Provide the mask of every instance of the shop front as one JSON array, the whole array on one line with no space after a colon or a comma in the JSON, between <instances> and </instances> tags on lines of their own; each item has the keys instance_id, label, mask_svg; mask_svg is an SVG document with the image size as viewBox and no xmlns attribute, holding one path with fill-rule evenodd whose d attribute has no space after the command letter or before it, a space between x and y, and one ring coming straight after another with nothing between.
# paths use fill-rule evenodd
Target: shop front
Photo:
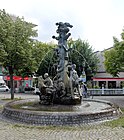
<instances>
[{"instance_id":1,"label":"shop front","mask_svg":"<svg viewBox=\"0 0 124 140\"><path fill-rule=\"evenodd\" d=\"M93 84L94 86L98 86L100 88L104 87L105 88L122 88L122 83L124 83L124 78L101 78L103 77L99 78L93 77Z\"/></svg>"},{"instance_id":2,"label":"shop front","mask_svg":"<svg viewBox=\"0 0 124 140\"><path fill-rule=\"evenodd\" d=\"M22 92L23 92L24 88L27 87L32 87L32 77L26 77L22 78L21 76L13 76L13 81L14 89L18 91L19 93L19 91ZM4 76L4 81L5 81L7 86L10 88L10 76Z\"/></svg>"}]
</instances>

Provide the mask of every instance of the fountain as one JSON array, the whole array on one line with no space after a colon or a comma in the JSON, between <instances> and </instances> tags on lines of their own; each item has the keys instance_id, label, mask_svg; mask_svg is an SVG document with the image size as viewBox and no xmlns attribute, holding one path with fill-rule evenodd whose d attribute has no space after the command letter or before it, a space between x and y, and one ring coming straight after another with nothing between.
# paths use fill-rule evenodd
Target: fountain
<instances>
[{"instance_id":1,"label":"fountain","mask_svg":"<svg viewBox=\"0 0 124 140\"><path fill-rule=\"evenodd\" d=\"M40 102L37 100L32 99L15 101L9 103L5 105L5 106L2 113L5 118L29 124L44 125L80 125L85 123L89 123L93 122L102 121L115 118L119 115L119 112L118 107L111 103L106 101L99 101L91 99L82 99L81 91L79 82L79 78L77 73L75 69L76 69L76 65L74 64L70 64L68 59L68 54L71 50L71 48L69 48L67 44L67 40L71 34L69 32L69 28L70 28L74 27L68 23L58 22L60 23L56 23L57 27L58 27L56 31L59 35L57 37L53 36L52 38L56 39L58 42L57 49L56 47L55 52L57 56L57 73L55 77L51 80L48 73L44 73L44 79L41 75L39 78L39 86L40 92L36 92L39 96Z\"/></svg>"},{"instance_id":2,"label":"fountain","mask_svg":"<svg viewBox=\"0 0 124 140\"><path fill-rule=\"evenodd\" d=\"M80 104L81 102L82 94L80 93L79 84L79 79L76 70L75 71L76 65L74 64L69 64L68 55L69 51L71 51L68 46L67 44L67 40L71 34L67 32L69 32L69 28L70 28L74 27L68 23L64 23L60 22L55 24L58 26L58 29L55 31L59 34L58 37L53 36L52 38L56 39L58 42L58 46L55 50L55 54L57 55L57 73L55 77L53 78L53 82L50 78L47 72L46 74L45 72L44 77L45 78L44 80L42 76L39 77L39 85L40 93L36 93L40 96L40 104L58 104L73 105Z\"/></svg>"}]
</instances>

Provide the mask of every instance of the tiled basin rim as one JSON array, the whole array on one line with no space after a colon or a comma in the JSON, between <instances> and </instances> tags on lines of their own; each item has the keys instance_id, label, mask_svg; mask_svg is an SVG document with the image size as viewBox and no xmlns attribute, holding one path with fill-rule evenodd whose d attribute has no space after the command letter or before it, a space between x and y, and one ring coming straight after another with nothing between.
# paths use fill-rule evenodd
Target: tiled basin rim
<instances>
[{"instance_id":1,"label":"tiled basin rim","mask_svg":"<svg viewBox=\"0 0 124 140\"><path fill-rule=\"evenodd\" d=\"M101 111L97 112L86 113L80 112L59 112L41 111L36 111L20 109L15 109L11 106L18 104L22 104L28 102L34 101L33 99L27 100L20 100L11 102L6 104L2 112L3 117L9 119L9 120L13 120L17 122L25 123L33 125L50 125L54 126L73 125L78 125L90 123L101 121L109 120L114 118L118 116L120 112L119 113L119 108L110 102L106 101L98 100L86 100L84 101L91 102L102 103L110 105L110 107L109 109L105 109Z\"/></svg>"}]
</instances>

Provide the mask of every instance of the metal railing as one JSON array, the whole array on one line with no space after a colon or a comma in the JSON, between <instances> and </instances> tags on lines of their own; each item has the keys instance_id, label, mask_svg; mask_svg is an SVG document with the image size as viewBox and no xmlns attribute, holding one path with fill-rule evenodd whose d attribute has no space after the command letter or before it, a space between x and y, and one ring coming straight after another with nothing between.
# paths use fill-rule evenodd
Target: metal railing
<instances>
[{"instance_id":1,"label":"metal railing","mask_svg":"<svg viewBox=\"0 0 124 140\"><path fill-rule=\"evenodd\" d=\"M88 89L88 91L87 92L91 95L124 95L124 88L120 89L122 88L118 89L111 89L103 88L101 89Z\"/></svg>"}]
</instances>

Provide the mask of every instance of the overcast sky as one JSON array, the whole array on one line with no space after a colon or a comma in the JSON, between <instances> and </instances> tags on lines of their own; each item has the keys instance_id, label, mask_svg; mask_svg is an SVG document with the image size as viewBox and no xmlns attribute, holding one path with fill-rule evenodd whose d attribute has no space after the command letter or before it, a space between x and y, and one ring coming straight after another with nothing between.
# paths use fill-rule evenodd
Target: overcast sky
<instances>
[{"instance_id":1,"label":"overcast sky","mask_svg":"<svg viewBox=\"0 0 124 140\"><path fill-rule=\"evenodd\" d=\"M68 22L73 25L73 27L70 31L72 35L71 36L74 40L80 38L83 40L87 40L92 47L95 51L99 51L112 47L113 43L113 36L115 36L120 39L120 35L122 31L123 28L124 30L124 0L1 0L0 5L0 9L4 9L9 13L17 16L24 17L24 19L38 25L37 30L38 28L38 40L44 42L49 42L53 41L52 37L53 35L57 35L56 32L57 27L55 25L56 22Z\"/></svg>"}]
</instances>

